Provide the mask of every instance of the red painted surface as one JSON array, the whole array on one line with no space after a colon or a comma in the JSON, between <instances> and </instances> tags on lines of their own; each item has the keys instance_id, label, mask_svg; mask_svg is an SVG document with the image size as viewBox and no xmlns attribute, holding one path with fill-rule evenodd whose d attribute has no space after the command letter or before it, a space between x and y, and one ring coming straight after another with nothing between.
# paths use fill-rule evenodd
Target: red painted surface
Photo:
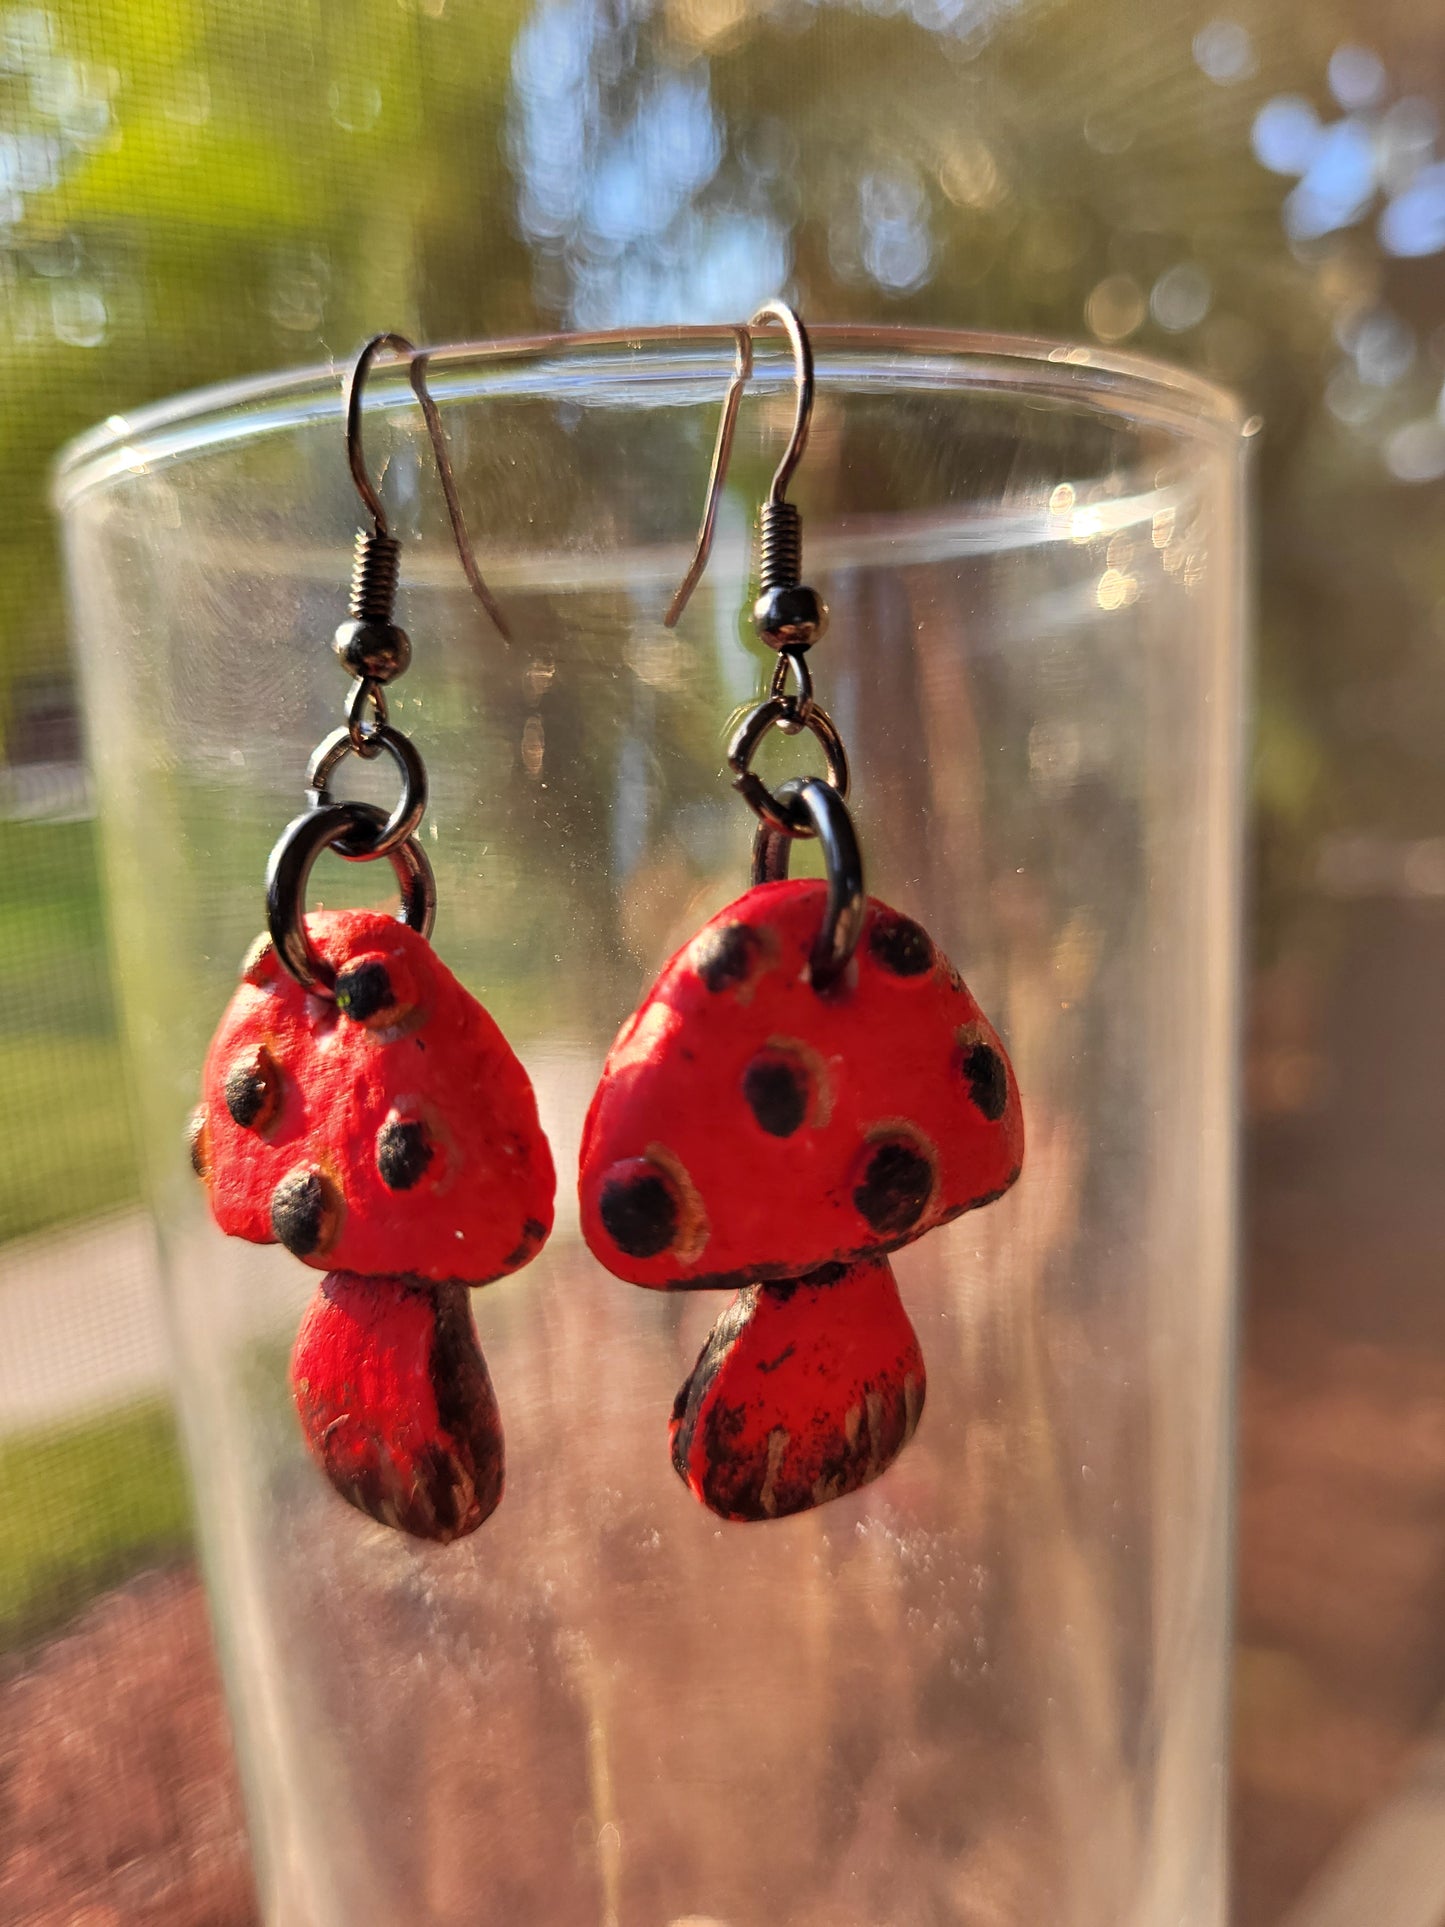
<instances>
[{"instance_id":1,"label":"red painted surface","mask_svg":"<svg viewBox=\"0 0 1445 1927\"><path fill-rule=\"evenodd\" d=\"M651 1287L734 1285L749 1279L798 1277L828 1262L894 1249L1008 1189L1019 1173L1025 1139L1017 1086L1003 1048L962 981L918 926L871 899L859 951L840 984L822 995L812 988L806 963L825 907L825 884L804 879L759 885L721 912L669 962L609 1053L584 1131L579 1189L583 1232L596 1257L620 1278Z\"/></svg>"},{"instance_id":2,"label":"red painted surface","mask_svg":"<svg viewBox=\"0 0 1445 1927\"><path fill-rule=\"evenodd\" d=\"M856 1490L884 1472L915 1432L927 1384L922 1354L885 1258L852 1265L832 1283L756 1284L745 1288L723 1314L676 1401L670 1430L674 1466L698 1500L725 1519L753 1521L786 1516Z\"/></svg>"},{"instance_id":3,"label":"red painted surface","mask_svg":"<svg viewBox=\"0 0 1445 1927\"><path fill-rule=\"evenodd\" d=\"M223 1018L206 1061L196 1151L217 1223L228 1234L263 1243L281 1241L316 1268L482 1284L513 1271L536 1255L553 1223L554 1172L529 1079L493 1020L442 964L424 938L383 913L349 910L308 916L311 943L338 973L339 1000L307 994L264 948L250 966Z\"/></svg>"},{"instance_id":4,"label":"red painted surface","mask_svg":"<svg viewBox=\"0 0 1445 1927\"><path fill-rule=\"evenodd\" d=\"M408 1279L332 1273L323 1280L304 1317L292 1355L292 1393L309 1447L338 1493L378 1521L443 1544L471 1532L494 1510L503 1493L504 1453L500 1416L463 1286L424 1286Z\"/></svg>"}]
</instances>

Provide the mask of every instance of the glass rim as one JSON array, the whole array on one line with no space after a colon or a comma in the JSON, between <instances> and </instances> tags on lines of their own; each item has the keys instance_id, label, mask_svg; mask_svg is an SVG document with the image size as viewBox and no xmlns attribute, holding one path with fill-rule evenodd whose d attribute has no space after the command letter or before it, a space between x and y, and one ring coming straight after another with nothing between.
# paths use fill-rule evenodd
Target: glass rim
<instances>
[{"instance_id":1,"label":"glass rim","mask_svg":"<svg viewBox=\"0 0 1445 1927\"><path fill-rule=\"evenodd\" d=\"M1142 421L1183 437L1233 443L1250 435L1257 421L1233 392L1184 367L1138 354L1008 332L851 323L809 323L820 392L833 380L852 385L869 369L877 387L932 387L1040 395L1103 417ZM52 464L51 495L56 510L112 480L208 445L339 415L350 358L214 383L111 416L63 445ZM693 379L715 357L720 404L737 347L735 327L708 323L536 335L420 346L437 399L458 398L457 375L469 367L517 377L492 387L491 394L567 393L566 369L574 360L622 385L672 375ZM764 328L753 332L761 350L749 386L764 390L792 383L792 362L782 336ZM367 409L414 400L402 359L376 362L368 380ZM911 377L898 381L900 360Z\"/></svg>"}]
</instances>

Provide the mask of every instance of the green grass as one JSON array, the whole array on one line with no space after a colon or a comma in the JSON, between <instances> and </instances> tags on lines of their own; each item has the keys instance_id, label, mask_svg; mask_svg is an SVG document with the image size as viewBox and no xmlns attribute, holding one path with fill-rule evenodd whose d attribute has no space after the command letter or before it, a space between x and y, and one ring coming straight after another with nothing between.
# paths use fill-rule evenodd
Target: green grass
<instances>
[{"instance_id":1,"label":"green grass","mask_svg":"<svg viewBox=\"0 0 1445 1927\"><path fill-rule=\"evenodd\" d=\"M127 1203L137 1196L137 1185L129 1114L117 1092L123 1089L119 1050L113 1039L52 1037L35 1039L0 1036L0 1087L6 1091L11 1114L5 1155L0 1161L0 1242Z\"/></svg>"},{"instance_id":2,"label":"green grass","mask_svg":"<svg viewBox=\"0 0 1445 1927\"><path fill-rule=\"evenodd\" d=\"M0 822L0 1079L8 1100L7 1154L0 1161L0 1242L122 1204L139 1195L130 1108L112 998L97 866L95 825L84 822Z\"/></svg>"},{"instance_id":3,"label":"green grass","mask_svg":"<svg viewBox=\"0 0 1445 1927\"><path fill-rule=\"evenodd\" d=\"M138 1194L132 1122L111 991L93 822L0 822L0 1084L7 1096L6 1150L0 1161L0 1243L126 1203ZM104 1588L190 1545L189 1504L172 1415L158 1399L67 1426L0 1438L0 1652L44 1636Z\"/></svg>"},{"instance_id":4,"label":"green grass","mask_svg":"<svg viewBox=\"0 0 1445 1927\"><path fill-rule=\"evenodd\" d=\"M189 1498L173 1418L165 1402L155 1400L114 1411L64 1429L13 1435L0 1441L0 1652L46 1635L101 1591L188 1548L191 1541Z\"/></svg>"}]
</instances>

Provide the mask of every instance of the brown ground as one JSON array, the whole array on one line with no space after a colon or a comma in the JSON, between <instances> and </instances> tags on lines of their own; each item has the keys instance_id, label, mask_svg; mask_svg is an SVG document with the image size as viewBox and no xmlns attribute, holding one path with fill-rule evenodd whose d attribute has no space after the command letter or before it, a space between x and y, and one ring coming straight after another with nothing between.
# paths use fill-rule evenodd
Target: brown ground
<instances>
[{"instance_id":1,"label":"brown ground","mask_svg":"<svg viewBox=\"0 0 1445 1927\"><path fill-rule=\"evenodd\" d=\"M1251 1286L1242 1395L1241 1548L1235 1829L1239 1927L1269 1927L1347 1830L1399 1781L1445 1693L1445 1292L1440 1289L1445 1237L1445 1082L1431 1041L1445 1037L1445 914L1360 906L1329 1007L1310 1011L1310 978L1283 970L1263 984L1252 1068L1259 1121L1253 1134L1248 1240ZM200 1586L189 1570L150 1576L104 1600L0 1683L0 1920L12 1927L237 1927L255 1921L237 1792Z\"/></svg>"},{"instance_id":2,"label":"brown ground","mask_svg":"<svg viewBox=\"0 0 1445 1927\"><path fill-rule=\"evenodd\" d=\"M46 1645L0 1687L0 1920L17 1927L239 1927L256 1919L237 1786L202 1593L193 1570L152 1574L98 1601L69 1632Z\"/></svg>"}]
</instances>

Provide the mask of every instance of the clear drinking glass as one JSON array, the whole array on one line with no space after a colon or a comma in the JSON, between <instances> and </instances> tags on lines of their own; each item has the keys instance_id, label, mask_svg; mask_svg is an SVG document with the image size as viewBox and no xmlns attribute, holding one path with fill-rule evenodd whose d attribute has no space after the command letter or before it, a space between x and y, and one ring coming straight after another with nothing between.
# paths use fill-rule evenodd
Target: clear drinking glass
<instances>
[{"instance_id":1,"label":"clear drinking glass","mask_svg":"<svg viewBox=\"0 0 1445 1927\"><path fill-rule=\"evenodd\" d=\"M850 747L869 889L927 924L1004 1034L1023 1090L1030 1149L1016 1189L898 1255L895 1268L930 1370L920 1434L881 1482L812 1513L759 1526L724 1525L693 1502L669 1466L666 1418L722 1298L635 1290L604 1273L579 1241L571 1182L582 1117L607 1044L664 957L746 882L753 819L722 773L726 724L771 668L747 630L750 521L792 419L786 351L760 340L711 569L676 635L660 619L687 557L733 348L726 331L696 329L446 350L431 365L473 536L518 641L504 650L465 589L417 409L400 371L373 377L366 440L406 545L400 613L416 651L392 709L430 764L439 952L498 1017L534 1079L559 1168L559 1228L538 1262L472 1300L508 1431L507 1497L475 1537L437 1549L376 1526L336 1498L306 1457L285 1386L288 1347L318 1276L280 1250L226 1241L212 1226L182 1146L206 1043L261 921L266 850L300 803L307 752L338 717L345 681L331 653L356 521L333 370L240 385L112 421L71 449L58 484L104 831L111 907L207 1570L246 1782L264 1907L271 1922L666 1927L1217 1927L1224 1917L1222 1831L1228 1607L1244 428L1230 400L1187 375L1121 356L978 335L818 327L818 412L794 495L806 513L806 572L833 608L814 673ZM324 858L311 902L379 902L390 874ZM775 780L816 767L816 744L774 735L758 765ZM351 763L356 793L384 797L387 778Z\"/></svg>"}]
</instances>

